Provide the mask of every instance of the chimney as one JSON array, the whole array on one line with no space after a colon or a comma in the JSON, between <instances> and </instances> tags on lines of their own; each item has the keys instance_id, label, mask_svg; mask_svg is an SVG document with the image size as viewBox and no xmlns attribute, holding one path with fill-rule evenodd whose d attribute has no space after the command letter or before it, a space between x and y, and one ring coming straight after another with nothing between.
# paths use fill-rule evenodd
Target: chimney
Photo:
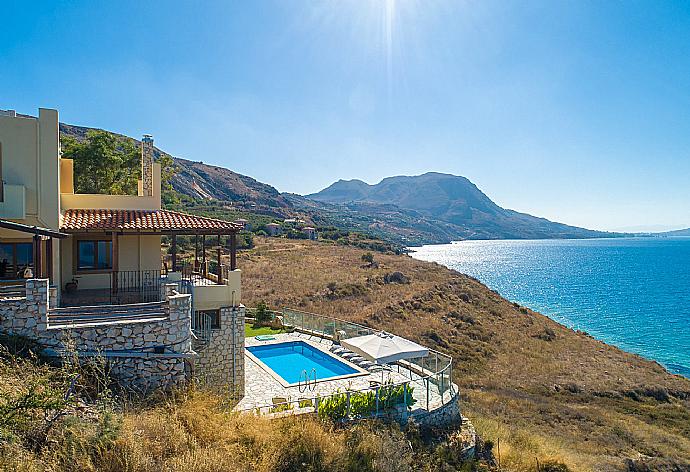
<instances>
[{"instance_id":1,"label":"chimney","mask_svg":"<svg viewBox=\"0 0 690 472\"><path fill-rule=\"evenodd\" d=\"M145 134L142 139L141 170L142 191L141 196L153 196L153 139L152 135Z\"/></svg>"}]
</instances>

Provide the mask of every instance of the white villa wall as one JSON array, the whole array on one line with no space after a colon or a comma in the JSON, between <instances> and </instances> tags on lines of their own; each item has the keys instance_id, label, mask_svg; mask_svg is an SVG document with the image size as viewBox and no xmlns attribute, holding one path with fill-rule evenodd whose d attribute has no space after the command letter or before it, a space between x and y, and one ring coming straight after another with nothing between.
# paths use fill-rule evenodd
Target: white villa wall
<instances>
[{"instance_id":1,"label":"white villa wall","mask_svg":"<svg viewBox=\"0 0 690 472\"><path fill-rule=\"evenodd\" d=\"M12 215L0 214L0 218L7 218L20 223L50 228L55 230L59 229L59 198L60 188L58 111L40 108L38 118L0 115L0 145L2 149L2 179L9 186L24 186L24 215L16 215L16 204L8 205L7 209ZM0 237L4 240L30 241L26 234L8 230L0 229ZM59 284L58 273L59 250L55 244L53 254L54 277ZM13 188L7 196L16 195L17 188Z\"/></svg>"}]
</instances>

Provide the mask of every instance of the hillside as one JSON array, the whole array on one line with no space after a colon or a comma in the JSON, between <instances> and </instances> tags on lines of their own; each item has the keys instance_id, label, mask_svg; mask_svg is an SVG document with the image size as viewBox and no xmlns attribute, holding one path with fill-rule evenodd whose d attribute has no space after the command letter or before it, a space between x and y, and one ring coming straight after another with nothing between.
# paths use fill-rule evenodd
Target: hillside
<instances>
[{"instance_id":1,"label":"hillside","mask_svg":"<svg viewBox=\"0 0 690 472\"><path fill-rule=\"evenodd\" d=\"M431 438L413 429L402 432L398 426L365 421L346 427L338 427L310 416L273 420L252 415L229 414L223 398L216 394L192 388L143 400L126 396L120 397L108 389L98 365L93 370L83 365L69 363L62 367L46 365L30 351L23 340L0 336L0 472L172 472L183 471L206 472L275 472L279 471L408 472L425 470L475 470L456 453L459 436L450 432Z\"/></svg>"},{"instance_id":2,"label":"hillside","mask_svg":"<svg viewBox=\"0 0 690 472\"><path fill-rule=\"evenodd\" d=\"M274 307L290 306L317 313L328 314L395 332L453 355L456 363L454 374L462 393L462 408L486 440L499 441L504 470L536 470L535 458L559 460L576 471L653 470L688 470L690 466L690 380L667 372L658 364L601 342L581 332L570 330L546 317L507 301L474 279L432 263L418 261L406 256L375 255L379 268L362 268L361 250L312 242L265 239L258 241L256 249L242 253L239 264L243 271L243 298L248 307L263 299ZM384 274L398 270L411 279L409 284L385 284ZM319 271L305 269L319 266Z\"/></svg>"},{"instance_id":3,"label":"hillside","mask_svg":"<svg viewBox=\"0 0 690 472\"><path fill-rule=\"evenodd\" d=\"M592 231L553 222L499 207L467 179L446 174L430 173L415 177L391 177L374 186L360 181L339 181L319 193L307 197L280 192L274 187L228 169L182 158L172 157L179 171L171 181L173 190L197 203L187 210L197 211L203 207L203 202L219 202L229 215L246 217L246 213L280 219L292 217L300 218L316 225L336 227L345 230L362 232L404 246L449 242L460 239L497 239L612 237L617 234ZM85 137L90 128L60 123L60 132L79 140ZM156 156L169 155L155 147ZM138 143L135 139L119 135Z\"/></svg>"},{"instance_id":4,"label":"hillside","mask_svg":"<svg viewBox=\"0 0 690 472\"><path fill-rule=\"evenodd\" d=\"M236 211L247 211L279 217L288 217L300 213L292 207L291 203L272 186L259 182L252 178L221 167L211 165L171 156L178 170L171 182L173 189L177 192L193 199L208 200L216 200L230 203ZM60 123L60 135L72 136L78 140L84 139L88 131L92 128ZM169 154L156 147L153 154L156 158ZM141 141L116 133L112 133L118 136L130 140L139 145Z\"/></svg>"},{"instance_id":5,"label":"hillside","mask_svg":"<svg viewBox=\"0 0 690 472\"><path fill-rule=\"evenodd\" d=\"M416 176L400 176L386 178L374 186L358 180L338 181L320 192L307 196L311 199L332 204L368 203L372 207L379 205L393 206L418 213L430 221L447 223L454 233L451 239L533 239L611 237L615 234L589 230L563 224L502 208L497 205L465 177L431 172Z\"/></svg>"}]
</instances>

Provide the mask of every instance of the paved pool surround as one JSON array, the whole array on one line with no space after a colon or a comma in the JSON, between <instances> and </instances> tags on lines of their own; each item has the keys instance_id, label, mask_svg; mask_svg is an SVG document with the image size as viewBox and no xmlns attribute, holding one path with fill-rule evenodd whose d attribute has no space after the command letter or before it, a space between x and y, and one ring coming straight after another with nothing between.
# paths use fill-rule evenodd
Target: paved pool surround
<instances>
[{"instance_id":1,"label":"paved pool surround","mask_svg":"<svg viewBox=\"0 0 690 472\"><path fill-rule=\"evenodd\" d=\"M365 389L370 386L370 381L382 382L382 374L378 372L345 379L326 380L316 383L313 390L292 386L286 387L279 382L251 357L247 354L245 368L245 397L235 406L235 411L241 411L265 414L270 412L273 398L278 397L293 401L305 398L324 397L340 391ZM446 392L444 403L437 387L433 385L429 391L429 410L425 409L427 405L426 391L417 375L401 368L400 372L396 370L384 373L383 380L389 379L395 383L409 382L412 374L413 397L417 400L409 414L410 419L425 427L443 426L460 423L462 418L460 414L457 386L453 386L453 394ZM295 332L275 335L275 341L260 341L254 338L246 338L245 343L246 347L270 343L278 343L298 340L302 340L326 352L333 343L327 339L307 334ZM287 414L304 414L313 413L313 408L296 408ZM277 416L284 416L284 412L275 414Z\"/></svg>"}]
</instances>

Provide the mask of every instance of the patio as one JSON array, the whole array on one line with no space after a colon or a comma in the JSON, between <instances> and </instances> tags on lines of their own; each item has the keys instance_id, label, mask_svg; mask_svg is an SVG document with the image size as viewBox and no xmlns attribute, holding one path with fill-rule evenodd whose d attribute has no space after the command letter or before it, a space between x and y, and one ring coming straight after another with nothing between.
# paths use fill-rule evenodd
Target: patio
<instances>
[{"instance_id":1,"label":"patio","mask_svg":"<svg viewBox=\"0 0 690 472\"><path fill-rule=\"evenodd\" d=\"M299 386L285 387L249 356L245 356L245 397L235 406L235 411L251 411L262 414L273 413L281 408L274 409L273 398L285 398L291 407L289 413L307 413L314 412L314 399L327 397L339 392L372 390L372 385L382 383L382 372L374 372L345 379L320 381L307 387L303 384ZM442 387L421 374L411 363L410 368L406 367L404 361L391 365L392 370L383 372L383 381L398 384L408 383L413 389L412 396L416 400L409 413L411 415L422 415L439 408L449 401L453 395L453 387L448 386ZM248 337L245 341L245 347L298 340L302 340L330 354L329 349L334 343L321 335L296 331L295 332L274 335L275 340L263 341ZM300 400L312 399L300 405ZM303 407L307 402L312 406Z\"/></svg>"}]
</instances>

